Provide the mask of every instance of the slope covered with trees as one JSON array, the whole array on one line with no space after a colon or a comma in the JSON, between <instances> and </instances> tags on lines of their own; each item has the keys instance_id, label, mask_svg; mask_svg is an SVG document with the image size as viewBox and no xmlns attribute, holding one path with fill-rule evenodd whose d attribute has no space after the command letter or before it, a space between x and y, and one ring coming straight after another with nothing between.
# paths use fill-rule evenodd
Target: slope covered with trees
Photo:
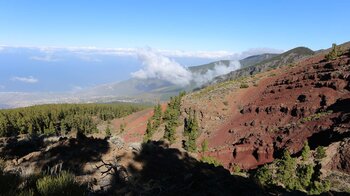
<instances>
[{"instance_id":1,"label":"slope covered with trees","mask_svg":"<svg viewBox=\"0 0 350 196\"><path fill-rule=\"evenodd\" d=\"M115 104L56 104L35 106L23 108L4 110L0 110L0 136L14 136L20 134L38 134L57 135L66 134L72 131L78 131L84 133L90 133L97 130L96 126L99 121L104 121L111 120L114 118L122 117L140 110L145 106L129 104L117 103Z\"/></svg>"}]
</instances>

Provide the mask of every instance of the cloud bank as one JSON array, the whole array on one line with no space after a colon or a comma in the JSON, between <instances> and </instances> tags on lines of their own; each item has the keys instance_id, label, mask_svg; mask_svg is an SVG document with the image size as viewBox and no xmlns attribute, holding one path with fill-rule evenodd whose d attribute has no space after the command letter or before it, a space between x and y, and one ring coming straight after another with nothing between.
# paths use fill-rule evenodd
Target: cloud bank
<instances>
[{"instance_id":1,"label":"cloud bank","mask_svg":"<svg viewBox=\"0 0 350 196\"><path fill-rule=\"evenodd\" d=\"M30 84L37 83L39 80L38 79L33 77L34 76L24 77L20 77L16 76L12 78L12 81L17 81L27 83L32 83Z\"/></svg>"},{"instance_id":2,"label":"cloud bank","mask_svg":"<svg viewBox=\"0 0 350 196\"><path fill-rule=\"evenodd\" d=\"M199 86L203 84L207 83L213 80L215 77L229 73L238 69L240 69L241 65L240 65L239 61L230 61L229 65L224 64L221 62L215 64L214 69L212 69L208 70L205 74L194 73L192 77L194 82Z\"/></svg>"},{"instance_id":3,"label":"cloud bank","mask_svg":"<svg viewBox=\"0 0 350 196\"><path fill-rule=\"evenodd\" d=\"M23 48L33 50L39 50L44 56L36 56L32 57L33 60L50 61L56 61L61 59L53 58L53 55L60 54L68 53L73 54L84 57L92 55L100 55L123 56L138 56L140 49L136 48L109 48L87 47L57 47L35 46L14 46L0 45L0 49L4 50L14 48ZM239 60L248 56L265 53L280 53L284 51L282 50L267 48L254 48L243 52L235 52L222 50L214 51L194 51L174 50L154 49L152 50L164 56L175 58L196 58L211 59L215 60L224 59Z\"/></svg>"},{"instance_id":4,"label":"cloud bank","mask_svg":"<svg viewBox=\"0 0 350 196\"><path fill-rule=\"evenodd\" d=\"M230 61L229 65L224 64L220 63L215 64L214 68L209 70L204 73L193 73L186 68L175 61L163 55L158 52L151 49L144 49L139 51L138 58L142 63L144 67L136 72L131 73L132 77L140 79L158 79L162 80L167 81L176 85L184 86L188 85L192 82L199 86L210 81L214 78L220 75L226 74L230 72L240 68L240 64L239 61Z\"/></svg>"},{"instance_id":5,"label":"cloud bank","mask_svg":"<svg viewBox=\"0 0 350 196\"><path fill-rule=\"evenodd\" d=\"M191 73L186 68L182 66L178 63L166 57L151 49L144 49L139 51L138 56L139 60L141 61L144 67L136 72L131 73L132 77L142 79L146 79L155 78L168 81L174 84L184 86L190 83L192 77Z\"/></svg>"},{"instance_id":6,"label":"cloud bank","mask_svg":"<svg viewBox=\"0 0 350 196\"><path fill-rule=\"evenodd\" d=\"M33 56L29 58L32 60L40 61L49 62L55 62L60 60L57 58L55 58L51 55L46 55L44 56Z\"/></svg>"}]
</instances>

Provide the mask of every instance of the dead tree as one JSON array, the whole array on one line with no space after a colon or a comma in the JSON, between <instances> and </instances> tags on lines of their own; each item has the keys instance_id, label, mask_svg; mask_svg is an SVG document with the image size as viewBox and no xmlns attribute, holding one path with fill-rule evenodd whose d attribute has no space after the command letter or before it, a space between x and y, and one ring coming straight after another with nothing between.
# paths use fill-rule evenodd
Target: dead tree
<instances>
[{"instance_id":1,"label":"dead tree","mask_svg":"<svg viewBox=\"0 0 350 196\"><path fill-rule=\"evenodd\" d=\"M104 178L109 175L115 176L116 177L123 182L125 182L125 183L129 181L129 178L128 173L125 167L118 162L122 159L121 158L117 158L112 162L114 163L106 163L105 161L101 160L102 164L98 166L96 164L96 168L100 170L103 167L107 168L106 169L105 171L101 171L102 178Z\"/></svg>"}]
</instances>

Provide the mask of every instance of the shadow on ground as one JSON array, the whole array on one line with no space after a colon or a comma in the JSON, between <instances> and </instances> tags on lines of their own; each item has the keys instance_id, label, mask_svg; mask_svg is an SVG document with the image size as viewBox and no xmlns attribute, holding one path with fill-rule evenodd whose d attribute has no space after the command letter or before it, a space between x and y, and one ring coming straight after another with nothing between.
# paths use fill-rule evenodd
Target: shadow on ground
<instances>
[{"instance_id":1,"label":"shadow on ground","mask_svg":"<svg viewBox=\"0 0 350 196\"><path fill-rule=\"evenodd\" d=\"M141 151L135 155L134 161L144 164L142 169L138 169L131 163L127 169L129 171L130 178L126 181L120 178L115 179L114 185L108 194L121 195L197 195L271 195L274 191L267 192L259 186L251 179L236 175L231 175L229 171L220 166L216 167L213 165L201 162L191 157L186 153L180 152L179 150L170 148L163 142L148 142L142 146ZM289 193L282 189L275 189L280 193L286 193L283 195L304 195L300 192L294 193Z\"/></svg>"}]
</instances>

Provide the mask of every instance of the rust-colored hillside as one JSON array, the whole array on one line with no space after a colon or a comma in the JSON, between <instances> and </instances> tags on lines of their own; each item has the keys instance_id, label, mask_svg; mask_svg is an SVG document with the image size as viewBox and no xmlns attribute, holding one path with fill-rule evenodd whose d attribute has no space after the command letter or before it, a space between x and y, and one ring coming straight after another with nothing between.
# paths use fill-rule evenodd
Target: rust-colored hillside
<instances>
[{"instance_id":1,"label":"rust-colored hillside","mask_svg":"<svg viewBox=\"0 0 350 196\"><path fill-rule=\"evenodd\" d=\"M347 52L334 60L327 61L322 53L281 68L250 77L232 81L228 81L208 87L185 97L183 101L184 117L189 108L196 109L200 122L202 133L198 141L198 147L204 139L209 141L210 151L205 154L215 157L221 161L227 169L237 165L245 169L255 168L260 165L274 160L286 147L292 154L299 153L307 139L312 149L320 145L326 146L350 136L350 60L349 53Z\"/></svg>"}]
</instances>

